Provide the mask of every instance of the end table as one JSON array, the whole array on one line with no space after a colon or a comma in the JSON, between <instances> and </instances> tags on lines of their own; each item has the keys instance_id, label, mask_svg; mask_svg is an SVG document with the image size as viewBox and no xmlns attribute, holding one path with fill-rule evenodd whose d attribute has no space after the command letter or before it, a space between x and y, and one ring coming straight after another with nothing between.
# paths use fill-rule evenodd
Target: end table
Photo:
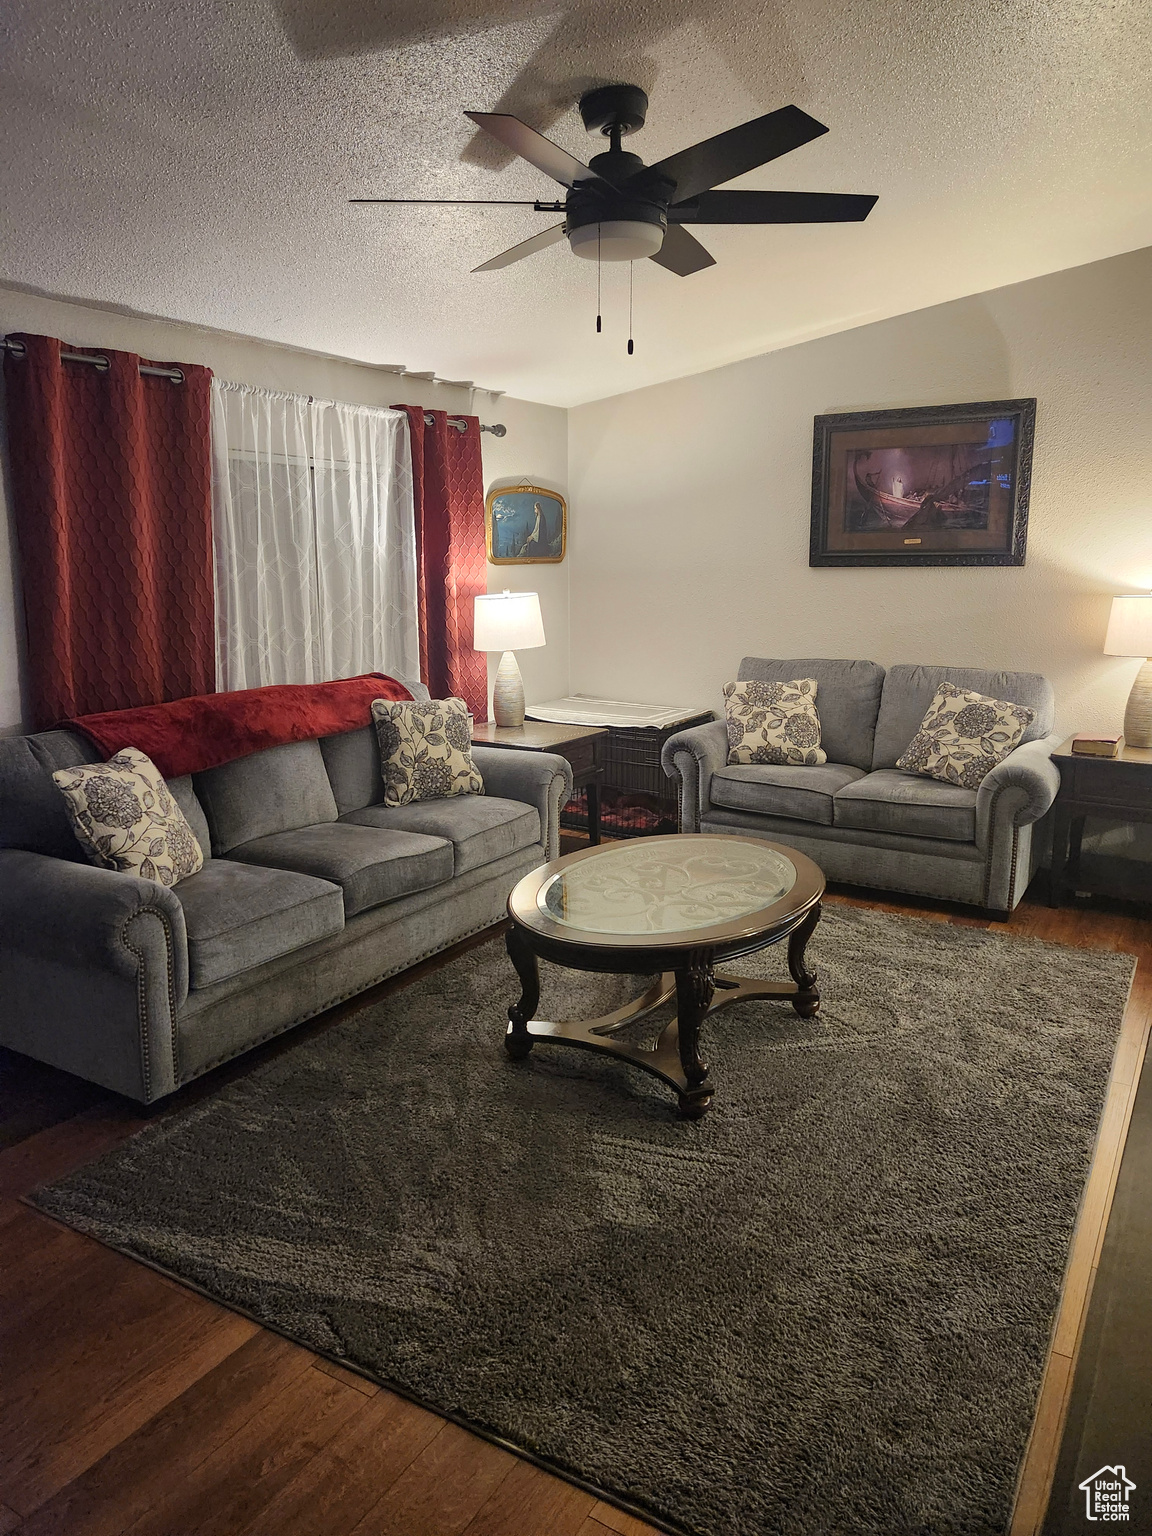
<instances>
[{"instance_id":1,"label":"end table","mask_svg":"<svg viewBox=\"0 0 1152 1536\"><path fill-rule=\"evenodd\" d=\"M1071 739L1050 755L1060 771L1061 783L1054 806L1053 843L1050 904L1058 907L1065 890L1076 890L1152 902L1152 871L1133 860L1135 878L1118 884L1103 877L1096 860L1082 861L1081 848L1085 820L1089 816L1120 822L1152 822L1152 749L1124 746L1116 758L1103 758L1071 753Z\"/></svg>"},{"instance_id":2,"label":"end table","mask_svg":"<svg viewBox=\"0 0 1152 1536\"><path fill-rule=\"evenodd\" d=\"M600 789L604 776L604 748L610 732L605 728L580 726L528 720L521 727L500 727L491 722L473 725L472 745L554 753L565 758L572 768L574 789L585 788L587 792L589 841L593 846L600 843Z\"/></svg>"}]
</instances>

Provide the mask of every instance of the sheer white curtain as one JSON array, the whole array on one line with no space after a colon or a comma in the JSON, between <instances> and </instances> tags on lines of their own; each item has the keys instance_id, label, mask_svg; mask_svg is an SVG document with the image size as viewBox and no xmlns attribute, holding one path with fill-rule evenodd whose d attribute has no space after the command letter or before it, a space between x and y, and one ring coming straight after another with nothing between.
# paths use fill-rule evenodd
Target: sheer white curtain
<instances>
[{"instance_id":1,"label":"sheer white curtain","mask_svg":"<svg viewBox=\"0 0 1152 1536\"><path fill-rule=\"evenodd\" d=\"M404 677L419 676L416 561L412 470L407 420L402 412L307 398L216 380L212 387L213 484L218 688L230 690L276 683L321 681L376 670Z\"/></svg>"}]
</instances>

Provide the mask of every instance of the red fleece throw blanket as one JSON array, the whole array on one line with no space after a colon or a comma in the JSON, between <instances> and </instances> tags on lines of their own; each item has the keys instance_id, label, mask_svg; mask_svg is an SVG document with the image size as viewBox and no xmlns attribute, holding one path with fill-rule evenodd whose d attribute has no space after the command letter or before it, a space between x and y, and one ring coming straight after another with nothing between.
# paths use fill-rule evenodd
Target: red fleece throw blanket
<instances>
[{"instance_id":1,"label":"red fleece throw blanket","mask_svg":"<svg viewBox=\"0 0 1152 1536\"><path fill-rule=\"evenodd\" d=\"M281 685L192 697L161 704L89 715L67 721L66 725L87 735L107 759L128 745L148 754L165 778L174 778L211 768L274 746L352 731L371 723L370 705L374 699L409 700L413 697L403 685L384 674L373 673L353 678L309 685Z\"/></svg>"}]
</instances>

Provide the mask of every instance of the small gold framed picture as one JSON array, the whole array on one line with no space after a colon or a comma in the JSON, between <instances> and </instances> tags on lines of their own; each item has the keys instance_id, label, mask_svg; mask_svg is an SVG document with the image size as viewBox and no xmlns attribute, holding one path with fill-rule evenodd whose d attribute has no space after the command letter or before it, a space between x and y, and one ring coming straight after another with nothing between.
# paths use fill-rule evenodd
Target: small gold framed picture
<instances>
[{"instance_id":1,"label":"small gold framed picture","mask_svg":"<svg viewBox=\"0 0 1152 1536\"><path fill-rule=\"evenodd\" d=\"M485 503L486 540L488 561L498 565L513 565L561 562L566 554L567 506L564 497L557 492L521 483L489 491Z\"/></svg>"}]
</instances>

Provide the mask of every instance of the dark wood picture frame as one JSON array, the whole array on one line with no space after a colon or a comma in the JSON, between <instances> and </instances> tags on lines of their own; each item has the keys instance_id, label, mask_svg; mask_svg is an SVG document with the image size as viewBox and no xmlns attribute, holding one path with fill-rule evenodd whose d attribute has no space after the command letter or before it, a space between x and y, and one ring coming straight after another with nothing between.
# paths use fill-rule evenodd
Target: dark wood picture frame
<instances>
[{"instance_id":1,"label":"dark wood picture frame","mask_svg":"<svg viewBox=\"0 0 1152 1536\"><path fill-rule=\"evenodd\" d=\"M1034 398L817 416L814 423L810 566L1023 566L1025 557L1036 402ZM920 463L943 462L942 454L951 453L962 472L949 480L947 469L938 469L927 493L914 485L905 491L902 477L890 477L887 492L879 484L887 465L906 463L914 476ZM964 468L964 458L987 451L989 457Z\"/></svg>"}]
</instances>

